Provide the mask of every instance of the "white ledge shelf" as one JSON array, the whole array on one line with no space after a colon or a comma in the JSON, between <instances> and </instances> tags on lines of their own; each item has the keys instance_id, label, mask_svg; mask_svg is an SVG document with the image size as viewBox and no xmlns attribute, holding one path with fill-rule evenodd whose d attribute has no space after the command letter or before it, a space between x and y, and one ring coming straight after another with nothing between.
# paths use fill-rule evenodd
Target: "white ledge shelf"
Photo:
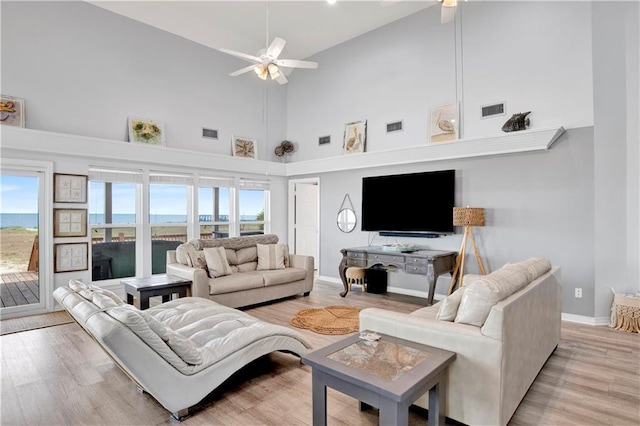
<instances>
[{"instance_id":1,"label":"white ledge shelf","mask_svg":"<svg viewBox=\"0 0 640 426\"><path fill-rule=\"evenodd\" d=\"M366 168L430 162L534 151L548 150L566 130L562 127L528 130L483 137L470 138L434 144L428 144L398 149L346 155L289 163L249 159L171 148L150 146L119 141L6 126L0 126L2 150L15 150L82 158L119 161L140 164L140 163L170 165L190 168L287 177Z\"/></svg>"},{"instance_id":2,"label":"white ledge shelf","mask_svg":"<svg viewBox=\"0 0 640 426\"><path fill-rule=\"evenodd\" d=\"M286 176L293 176L384 166L449 160L524 152L548 150L566 130L562 127L520 131L484 137L467 138L453 141L430 144L397 149L358 154L354 154L290 163L286 164Z\"/></svg>"}]
</instances>

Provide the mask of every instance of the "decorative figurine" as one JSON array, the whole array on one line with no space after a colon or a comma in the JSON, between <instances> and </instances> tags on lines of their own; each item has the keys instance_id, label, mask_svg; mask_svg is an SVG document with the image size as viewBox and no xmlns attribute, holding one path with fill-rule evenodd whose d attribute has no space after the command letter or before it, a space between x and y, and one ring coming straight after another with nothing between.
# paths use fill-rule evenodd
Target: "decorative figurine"
<instances>
[{"instance_id":1,"label":"decorative figurine","mask_svg":"<svg viewBox=\"0 0 640 426\"><path fill-rule=\"evenodd\" d=\"M523 113L519 113L513 114L511 118L503 125L502 129L504 132L508 132L524 130L530 126L530 119L526 117L532 112L530 111Z\"/></svg>"}]
</instances>

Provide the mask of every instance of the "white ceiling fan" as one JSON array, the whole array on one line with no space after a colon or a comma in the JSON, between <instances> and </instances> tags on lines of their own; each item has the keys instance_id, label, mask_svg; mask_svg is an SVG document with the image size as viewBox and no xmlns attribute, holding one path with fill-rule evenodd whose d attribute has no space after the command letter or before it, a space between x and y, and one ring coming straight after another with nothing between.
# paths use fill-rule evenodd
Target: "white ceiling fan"
<instances>
[{"instance_id":1,"label":"white ceiling fan","mask_svg":"<svg viewBox=\"0 0 640 426\"><path fill-rule=\"evenodd\" d=\"M276 80L280 84L285 84L288 80L280 68L299 68L316 69L319 65L315 62L290 59L280 59L278 58L286 43L282 38L276 37L266 49L261 49L255 56L223 48L219 48L220 51L253 63L253 64L238 70L230 74L230 76L237 76L253 70L261 79L266 80L269 75L272 80Z\"/></svg>"}]
</instances>

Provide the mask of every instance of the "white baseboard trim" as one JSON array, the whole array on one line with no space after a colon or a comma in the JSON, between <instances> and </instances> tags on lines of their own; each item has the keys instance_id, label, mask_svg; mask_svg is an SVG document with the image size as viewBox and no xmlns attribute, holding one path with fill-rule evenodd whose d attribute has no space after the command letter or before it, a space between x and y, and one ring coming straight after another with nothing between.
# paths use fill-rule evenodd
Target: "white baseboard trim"
<instances>
[{"instance_id":1,"label":"white baseboard trim","mask_svg":"<svg viewBox=\"0 0 640 426\"><path fill-rule=\"evenodd\" d=\"M561 320L564 321L577 323L595 326L608 325L610 324L610 317L591 317L566 313L562 313Z\"/></svg>"}]
</instances>

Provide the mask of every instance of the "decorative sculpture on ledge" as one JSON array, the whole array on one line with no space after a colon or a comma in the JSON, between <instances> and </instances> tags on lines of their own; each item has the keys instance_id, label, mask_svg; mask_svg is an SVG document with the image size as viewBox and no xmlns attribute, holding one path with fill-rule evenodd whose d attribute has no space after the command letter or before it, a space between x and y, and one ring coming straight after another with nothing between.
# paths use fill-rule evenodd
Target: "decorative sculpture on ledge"
<instances>
[{"instance_id":1,"label":"decorative sculpture on ledge","mask_svg":"<svg viewBox=\"0 0 640 426\"><path fill-rule=\"evenodd\" d=\"M295 151L295 145L291 142L287 140L283 140L274 150L274 152L277 157L282 157L286 155L288 156Z\"/></svg>"},{"instance_id":2,"label":"decorative sculpture on ledge","mask_svg":"<svg viewBox=\"0 0 640 426\"><path fill-rule=\"evenodd\" d=\"M530 126L530 119L526 117L532 112L530 111L523 113L519 113L513 114L511 118L503 125L502 130L505 132L510 132L524 130Z\"/></svg>"}]
</instances>

